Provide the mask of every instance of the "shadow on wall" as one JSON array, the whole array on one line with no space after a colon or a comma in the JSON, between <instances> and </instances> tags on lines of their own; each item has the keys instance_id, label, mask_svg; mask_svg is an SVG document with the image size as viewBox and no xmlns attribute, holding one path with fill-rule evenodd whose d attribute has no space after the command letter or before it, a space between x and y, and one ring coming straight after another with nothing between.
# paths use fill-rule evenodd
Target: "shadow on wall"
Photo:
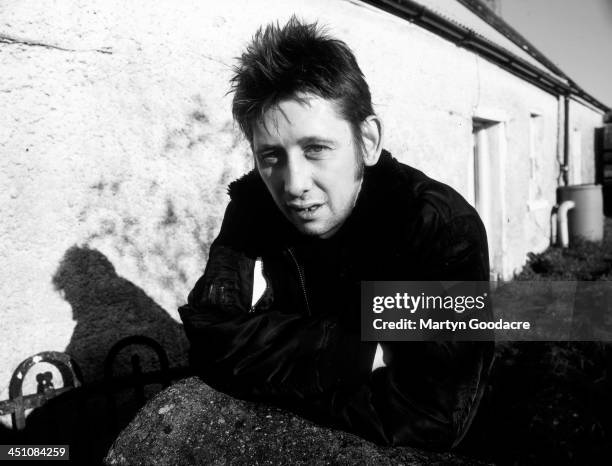
<instances>
[{"instance_id":1,"label":"shadow on wall","mask_svg":"<svg viewBox=\"0 0 612 466\"><path fill-rule=\"evenodd\" d=\"M69 344L65 350L81 367L85 384L104 378L104 361L110 349L117 341L132 335L145 335L159 342L168 354L171 367L186 366L188 344L182 326L176 322L153 300L141 289L129 281L117 275L114 267L107 257L98 250L85 247L73 246L67 250L52 280L54 286L71 306L76 326ZM118 356L114 365L114 375L122 375L131 373L129 355L138 353L141 359L142 370L147 371L159 369L156 354L145 348L133 347Z\"/></svg>"},{"instance_id":2,"label":"shadow on wall","mask_svg":"<svg viewBox=\"0 0 612 466\"><path fill-rule=\"evenodd\" d=\"M118 275L112 263L100 251L86 247L73 246L66 251L51 282L72 307L73 317L76 322L72 337L65 351L77 362L83 374L84 387L62 393L35 410L28 416L24 431L9 430L0 425L0 444L49 445L70 445L70 458L74 464L101 464L103 457L120 430L124 428L142 405L142 401L136 398L132 387L104 389L93 383L104 378L104 362L112 346L120 340L131 335L142 335L150 337L162 345L170 360L170 367L183 367L187 365L187 342L182 326L176 322L152 299L140 288ZM138 353L143 373L161 369L157 356L149 347L130 346L120 352L113 365L113 376L132 374L131 356ZM151 383L143 391L143 398L149 398L161 388L161 384ZM62 388L63 383L54 388Z\"/></svg>"}]
</instances>

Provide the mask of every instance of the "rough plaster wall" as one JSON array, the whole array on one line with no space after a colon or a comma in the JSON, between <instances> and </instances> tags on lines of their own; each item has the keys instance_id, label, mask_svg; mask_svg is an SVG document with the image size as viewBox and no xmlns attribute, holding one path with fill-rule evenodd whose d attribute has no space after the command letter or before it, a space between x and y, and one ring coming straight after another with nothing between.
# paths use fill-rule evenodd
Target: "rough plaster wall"
<instances>
[{"instance_id":1,"label":"rough plaster wall","mask_svg":"<svg viewBox=\"0 0 612 466\"><path fill-rule=\"evenodd\" d=\"M232 60L259 25L277 19L283 22L294 12L307 19L319 19L353 47L371 86L376 107L386 123L386 147L401 159L466 193L465 169L471 157L472 119L478 106L496 108L507 114L507 185L513 187L507 201L509 271L519 266L534 243L525 240L525 197L526 118L533 103L546 115L546 145L552 173L544 189L550 201L554 201L557 110L555 99L467 52L418 27L370 7L352 1L310 1L222 2L186 0L181 2L62 1L5 1L0 8L0 80L0 113L1 259L3 337L0 341L0 398L5 398L11 372L22 359L42 350L70 351L83 367L87 381L100 377L101 360L115 340L135 332L151 335L167 346L175 363L184 360L186 346L176 311L205 265L209 244L216 234L226 202L226 183L249 168L248 148L231 122L228 82Z\"/></svg>"},{"instance_id":2,"label":"rough plaster wall","mask_svg":"<svg viewBox=\"0 0 612 466\"><path fill-rule=\"evenodd\" d=\"M103 359L111 345L122 337L136 333L152 336L166 347L173 363L185 363L186 343L175 312L205 265L208 247L216 234L226 201L225 185L249 167L246 147L235 132L228 111L230 98L226 96L230 57L236 54L240 43L237 32L232 48L230 28L221 35L226 19L208 14L204 4L97 2L4 2L2 33L18 41L0 44L2 87L0 98L3 111L0 169L2 173L2 262L3 328L11 330L0 339L0 398L5 398L11 372L22 359L42 350L70 351L82 368L87 382L101 377ZM61 48L44 46L37 43L54 44Z\"/></svg>"},{"instance_id":3,"label":"rough plaster wall","mask_svg":"<svg viewBox=\"0 0 612 466\"><path fill-rule=\"evenodd\" d=\"M550 209L555 203L556 178L557 174L558 102L555 97L540 90L511 75L483 60L480 64L480 99L479 107L501 112L505 127L507 150L505 164L502 168L506 189L503 199L499 200L499 206L504 206L504 216L501 220L504 230L504 250L503 278L509 278L523 266L528 252L541 250L547 246L550 233L549 222ZM530 131L529 122L531 113L538 113L542 119L542 128L541 157L538 162L540 166L540 174L547 174L539 179L539 186L542 193L544 203L535 211L529 209L529 183Z\"/></svg>"},{"instance_id":4,"label":"rough plaster wall","mask_svg":"<svg viewBox=\"0 0 612 466\"><path fill-rule=\"evenodd\" d=\"M529 111L538 115L542 120L540 139L535 143L540 145L541 153L547 155L537 159L538 170L537 185L541 195L529 200L529 189L520 193L526 202L526 211L523 223L524 229L524 235L521 254L525 257L528 252L540 252L550 245L550 226L551 210L556 203L556 194L562 161L561 153L562 149L559 145L559 138L562 138L562 123L559 117L561 109L559 100L555 97L542 94L541 99L549 98L548 105L535 104L530 107ZM529 135L530 129L528 117L519 123L517 130L518 134ZM522 265L518 255L514 259L512 266L513 271L518 271ZM515 177L528 177L529 170L527 166L525 173L516 170ZM520 247L521 239L517 230L517 235L512 247ZM526 152L520 159L529 159L529 147Z\"/></svg>"}]
</instances>

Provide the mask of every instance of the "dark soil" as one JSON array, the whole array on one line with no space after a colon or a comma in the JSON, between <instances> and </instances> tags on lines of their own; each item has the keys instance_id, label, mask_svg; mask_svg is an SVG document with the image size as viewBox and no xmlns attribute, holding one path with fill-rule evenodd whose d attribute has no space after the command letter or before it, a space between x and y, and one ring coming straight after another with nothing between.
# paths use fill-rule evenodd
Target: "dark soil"
<instances>
[{"instance_id":1,"label":"dark soil","mask_svg":"<svg viewBox=\"0 0 612 466\"><path fill-rule=\"evenodd\" d=\"M463 446L463 451L475 457L483 458L498 464L608 464L612 459L612 342L503 342L496 345L497 356L489 387L476 420ZM612 219L606 219L605 237L602 243L579 242L568 249L552 247L540 254L531 254L527 265L515 279L539 281L566 280L612 280Z\"/></svg>"}]
</instances>

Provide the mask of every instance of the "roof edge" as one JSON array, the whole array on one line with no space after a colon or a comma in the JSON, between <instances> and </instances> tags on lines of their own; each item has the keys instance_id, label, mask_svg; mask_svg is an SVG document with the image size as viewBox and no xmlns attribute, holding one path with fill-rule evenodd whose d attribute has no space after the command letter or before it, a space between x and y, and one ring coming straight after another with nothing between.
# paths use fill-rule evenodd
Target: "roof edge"
<instances>
[{"instance_id":1,"label":"roof edge","mask_svg":"<svg viewBox=\"0 0 612 466\"><path fill-rule=\"evenodd\" d=\"M457 0L472 11L535 59L557 76L546 73L537 67L500 46L483 37L466 27L450 21L428 8L411 0L361 0L364 2L415 24L436 34L460 47L467 49L498 65L507 71L554 95L560 95L576 97L603 112L609 112L610 108L582 89L568 77L508 24L496 15L478 0ZM480 12L496 24L491 23L478 12ZM503 30L499 29L503 24ZM474 9L468 5L472 4Z\"/></svg>"},{"instance_id":2,"label":"roof edge","mask_svg":"<svg viewBox=\"0 0 612 466\"><path fill-rule=\"evenodd\" d=\"M608 111L611 109L586 92L556 65L551 61L538 49L522 35L501 17L489 8L480 0L457 0L504 36L518 46L533 58L556 74L567 80L574 94L592 105L597 101L599 110ZM589 97L586 100L583 96Z\"/></svg>"}]
</instances>

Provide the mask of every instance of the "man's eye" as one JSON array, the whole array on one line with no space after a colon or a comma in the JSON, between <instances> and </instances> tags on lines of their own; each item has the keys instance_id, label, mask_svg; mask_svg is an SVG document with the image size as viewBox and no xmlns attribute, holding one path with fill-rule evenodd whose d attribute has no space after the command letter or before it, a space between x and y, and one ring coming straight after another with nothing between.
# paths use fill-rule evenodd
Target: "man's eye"
<instances>
[{"instance_id":1,"label":"man's eye","mask_svg":"<svg viewBox=\"0 0 612 466\"><path fill-rule=\"evenodd\" d=\"M268 165L273 165L277 163L278 161L278 156L274 153L265 153L259 155L260 160L263 164Z\"/></svg>"},{"instance_id":2,"label":"man's eye","mask_svg":"<svg viewBox=\"0 0 612 466\"><path fill-rule=\"evenodd\" d=\"M328 147L323 145L314 144L306 147L305 152L308 155L315 155L313 156L319 155L323 153L329 149Z\"/></svg>"}]
</instances>

